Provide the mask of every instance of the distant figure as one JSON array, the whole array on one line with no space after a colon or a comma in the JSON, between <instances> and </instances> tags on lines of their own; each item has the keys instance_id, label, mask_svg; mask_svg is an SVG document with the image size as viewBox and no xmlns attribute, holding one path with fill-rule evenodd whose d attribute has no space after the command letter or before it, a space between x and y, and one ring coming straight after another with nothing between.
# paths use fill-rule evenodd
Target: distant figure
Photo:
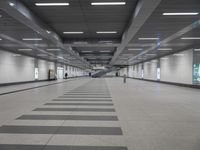
<instances>
[{"instance_id":1,"label":"distant figure","mask_svg":"<svg viewBox=\"0 0 200 150\"><path fill-rule=\"evenodd\" d=\"M124 74L123 78L123 82L126 83L126 74Z\"/></svg>"},{"instance_id":2,"label":"distant figure","mask_svg":"<svg viewBox=\"0 0 200 150\"><path fill-rule=\"evenodd\" d=\"M118 72L116 72L116 77L118 77Z\"/></svg>"},{"instance_id":3,"label":"distant figure","mask_svg":"<svg viewBox=\"0 0 200 150\"><path fill-rule=\"evenodd\" d=\"M65 74L65 79L67 79L68 75L67 71Z\"/></svg>"}]
</instances>

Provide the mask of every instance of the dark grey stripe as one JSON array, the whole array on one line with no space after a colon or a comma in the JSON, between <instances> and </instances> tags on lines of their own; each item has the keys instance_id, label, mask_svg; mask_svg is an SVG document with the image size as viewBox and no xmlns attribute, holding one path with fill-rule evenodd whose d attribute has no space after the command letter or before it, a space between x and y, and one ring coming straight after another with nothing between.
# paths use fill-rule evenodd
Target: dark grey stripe
<instances>
[{"instance_id":1,"label":"dark grey stripe","mask_svg":"<svg viewBox=\"0 0 200 150\"><path fill-rule=\"evenodd\" d=\"M113 106L113 104L111 103L47 103L44 105L71 105L69 106L76 105L89 106Z\"/></svg>"},{"instance_id":2,"label":"dark grey stripe","mask_svg":"<svg viewBox=\"0 0 200 150\"><path fill-rule=\"evenodd\" d=\"M11 144L13 145L4 144L0 144L0 150L129 150L125 147L112 147L108 146L110 147L102 146L103 147L95 146L68 146L52 145L17 145Z\"/></svg>"},{"instance_id":3,"label":"dark grey stripe","mask_svg":"<svg viewBox=\"0 0 200 150\"><path fill-rule=\"evenodd\" d=\"M99 121L118 121L118 120L117 116L89 116L73 115L23 115L20 117L16 119L21 120L83 120L88 121L92 120Z\"/></svg>"},{"instance_id":4,"label":"dark grey stripe","mask_svg":"<svg viewBox=\"0 0 200 150\"><path fill-rule=\"evenodd\" d=\"M109 108L37 108L32 111L78 111L93 112L115 112L115 109Z\"/></svg>"},{"instance_id":5,"label":"dark grey stripe","mask_svg":"<svg viewBox=\"0 0 200 150\"><path fill-rule=\"evenodd\" d=\"M88 127L70 126L65 127L63 126L3 126L1 127L0 128L0 133L20 134L66 134L83 135L122 135L122 131L120 127Z\"/></svg>"},{"instance_id":6,"label":"dark grey stripe","mask_svg":"<svg viewBox=\"0 0 200 150\"><path fill-rule=\"evenodd\" d=\"M110 102L113 100L109 99L105 100L107 99L100 100L102 99L96 100L98 99L54 99L51 101L94 101L101 102L101 101L106 102Z\"/></svg>"}]
</instances>

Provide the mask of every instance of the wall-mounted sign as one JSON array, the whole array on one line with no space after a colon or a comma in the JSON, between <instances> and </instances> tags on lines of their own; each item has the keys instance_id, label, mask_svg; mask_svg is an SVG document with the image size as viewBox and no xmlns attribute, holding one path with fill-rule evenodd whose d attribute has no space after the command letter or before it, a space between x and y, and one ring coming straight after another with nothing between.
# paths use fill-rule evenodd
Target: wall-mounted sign
<instances>
[{"instance_id":1,"label":"wall-mounted sign","mask_svg":"<svg viewBox=\"0 0 200 150\"><path fill-rule=\"evenodd\" d=\"M194 64L193 67L193 83L196 84L200 84L200 64Z\"/></svg>"},{"instance_id":2,"label":"wall-mounted sign","mask_svg":"<svg viewBox=\"0 0 200 150\"><path fill-rule=\"evenodd\" d=\"M35 68L35 79L38 79L39 77L39 69L37 68Z\"/></svg>"},{"instance_id":3,"label":"wall-mounted sign","mask_svg":"<svg viewBox=\"0 0 200 150\"><path fill-rule=\"evenodd\" d=\"M157 80L160 80L161 77L160 72L160 68L157 68Z\"/></svg>"}]
</instances>

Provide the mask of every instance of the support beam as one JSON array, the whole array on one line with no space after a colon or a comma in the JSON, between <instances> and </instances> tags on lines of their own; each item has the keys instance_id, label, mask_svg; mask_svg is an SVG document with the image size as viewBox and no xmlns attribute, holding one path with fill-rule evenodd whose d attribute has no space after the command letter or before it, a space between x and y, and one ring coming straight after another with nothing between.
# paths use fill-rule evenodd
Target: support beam
<instances>
[{"instance_id":1,"label":"support beam","mask_svg":"<svg viewBox=\"0 0 200 150\"><path fill-rule=\"evenodd\" d=\"M125 32L124 33L122 38L122 42L118 47L116 52L113 58L112 59L110 64L113 65L119 56L125 48L129 43L131 40L136 34L146 21L151 15L156 8L160 3L163 0L139 0L139 1L135 10L133 17L129 26Z\"/></svg>"}]
</instances>

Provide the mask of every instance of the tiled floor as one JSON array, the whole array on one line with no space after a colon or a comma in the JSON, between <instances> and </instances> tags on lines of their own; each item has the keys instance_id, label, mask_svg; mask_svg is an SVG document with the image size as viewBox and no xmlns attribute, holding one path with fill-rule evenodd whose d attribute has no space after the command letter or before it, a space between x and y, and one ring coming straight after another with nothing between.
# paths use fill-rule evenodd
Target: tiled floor
<instances>
[{"instance_id":1,"label":"tiled floor","mask_svg":"<svg viewBox=\"0 0 200 150\"><path fill-rule=\"evenodd\" d=\"M200 150L200 91L195 89L185 88L161 84L134 80L127 80L126 84L123 83L121 78L113 78L109 79L83 79L25 91L0 96L0 150L128 150Z\"/></svg>"}]
</instances>

